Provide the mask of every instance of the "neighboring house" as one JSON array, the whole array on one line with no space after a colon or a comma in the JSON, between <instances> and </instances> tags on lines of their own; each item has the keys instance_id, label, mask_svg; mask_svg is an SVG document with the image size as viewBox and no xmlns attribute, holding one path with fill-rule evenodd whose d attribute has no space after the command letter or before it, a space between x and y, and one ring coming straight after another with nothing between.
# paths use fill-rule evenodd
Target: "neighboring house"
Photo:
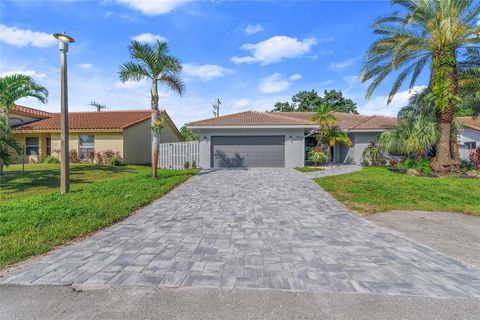
<instances>
[{"instance_id":1,"label":"neighboring house","mask_svg":"<svg viewBox=\"0 0 480 320\"><path fill-rule=\"evenodd\" d=\"M75 112L69 112L69 150L77 150L80 160L86 160L91 150L97 152L108 150L119 152L126 164L151 164L151 149L150 110L126 110L124 111ZM24 147L25 163L43 162L47 155L56 155L60 147L60 113L51 113L31 108L21 106L17 106L9 113L9 122L13 128L12 137ZM166 112L162 110L167 116L168 121L161 135L161 142L179 142L184 140L177 128ZM14 158L14 163L21 163L23 155L19 156L13 152Z\"/></svg>"},{"instance_id":2,"label":"neighboring house","mask_svg":"<svg viewBox=\"0 0 480 320\"><path fill-rule=\"evenodd\" d=\"M471 151L476 148L480 146L480 117L458 117L457 120L461 123L463 127L460 131L458 138L458 142L460 157L463 160L468 160L470 156Z\"/></svg>"},{"instance_id":3,"label":"neighboring house","mask_svg":"<svg viewBox=\"0 0 480 320\"><path fill-rule=\"evenodd\" d=\"M200 135L200 163L201 168L227 167L304 167L306 140L314 134L319 125L311 121L312 112L264 112L249 111L188 123L187 127ZM398 119L391 117L354 115L356 114L335 113L338 119L338 124L349 136L353 144L351 148L338 144L334 147L334 162L341 163L361 163L363 151L368 144L373 141L384 131L395 127Z\"/></svg>"}]
</instances>

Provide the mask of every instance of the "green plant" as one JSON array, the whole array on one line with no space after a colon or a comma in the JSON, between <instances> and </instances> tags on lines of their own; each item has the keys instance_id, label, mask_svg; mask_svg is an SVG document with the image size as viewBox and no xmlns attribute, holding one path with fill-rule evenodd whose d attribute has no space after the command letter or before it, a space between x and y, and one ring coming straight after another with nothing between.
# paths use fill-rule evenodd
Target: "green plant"
<instances>
[{"instance_id":1,"label":"green plant","mask_svg":"<svg viewBox=\"0 0 480 320\"><path fill-rule=\"evenodd\" d=\"M117 155L115 155L109 159L109 164L113 166L121 166L123 165L123 161L122 157L116 154Z\"/></svg>"},{"instance_id":2,"label":"green plant","mask_svg":"<svg viewBox=\"0 0 480 320\"><path fill-rule=\"evenodd\" d=\"M328 159L328 155L326 152L322 151L320 147L316 147L316 148L311 149L308 155L309 157L309 161L317 165L326 163Z\"/></svg>"},{"instance_id":3,"label":"green plant","mask_svg":"<svg viewBox=\"0 0 480 320\"><path fill-rule=\"evenodd\" d=\"M422 175L426 176L430 175L430 174L432 170L430 165L430 161L425 159L417 161L410 159L406 159L406 160L398 164L397 167L401 169L414 169L422 173Z\"/></svg>"},{"instance_id":4,"label":"green plant","mask_svg":"<svg viewBox=\"0 0 480 320\"><path fill-rule=\"evenodd\" d=\"M477 148L471 151L470 157L470 161L475 165L478 170L480 170L480 147L477 147Z\"/></svg>"},{"instance_id":5,"label":"green plant","mask_svg":"<svg viewBox=\"0 0 480 320\"><path fill-rule=\"evenodd\" d=\"M189 161L186 161L183 166L185 170L186 169L189 169L190 168L190 164Z\"/></svg>"},{"instance_id":6,"label":"green plant","mask_svg":"<svg viewBox=\"0 0 480 320\"><path fill-rule=\"evenodd\" d=\"M119 73L119 77L122 82L131 81L138 82L147 79L151 81L151 108L152 144L152 177L157 179L159 149L160 137L159 132L163 126L158 105L159 98L158 91L158 85L159 83L164 85L180 95L185 91L185 86L181 77L182 65L175 57L168 55L169 50L167 43L157 40L153 45L146 43L144 44L137 41L132 41L128 47L131 59L120 66Z\"/></svg>"},{"instance_id":7,"label":"green plant","mask_svg":"<svg viewBox=\"0 0 480 320\"><path fill-rule=\"evenodd\" d=\"M44 159L44 163L60 163L60 161L57 157L49 155L50 156L48 156Z\"/></svg>"},{"instance_id":8,"label":"green plant","mask_svg":"<svg viewBox=\"0 0 480 320\"><path fill-rule=\"evenodd\" d=\"M334 126L337 119L335 115L331 111L330 107L328 105L321 103L323 104L318 105L313 116L311 117L311 121L315 122L319 127L318 132L316 136L317 142L317 146L320 147L323 141L323 137L327 126Z\"/></svg>"},{"instance_id":9,"label":"green plant","mask_svg":"<svg viewBox=\"0 0 480 320\"><path fill-rule=\"evenodd\" d=\"M11 130L7 118L0 114L0 165L2 170L0 170L0 176L3 175L3 165L9 165L11 161L11 156L8 150L9 147L13 149L20 155L22 150L22 146L16 142L13 138L10 137L10 132Z\"/></svg>"},{"instance_id":10,"label":"green plant","mask_svg":"<svg viewBox=\"0 0 480 320\"><path fill-rule=\"evenodd\" d=\"M373 166L381 166L385 164L386 164L386 159L385 159L383 154L383 150L380 145L375 143L376 142L371 142L365 149L363 152L362 157L363 155L363 160L365 161Z\"/></svg>"},{"instance_id":11,"label":"green plant","mask_svg":"<svg viewBox=\"0 0 480 320\"><path fill-rule=\"evenodd\" d=\"M336 144L338 143L350 147L352 146L352 142L346 133L339 128L337 125L331 127L329 126L325 127L324 134L323 138L329 148L331 160L333 161L334 159L333 149Z\"/></svg>"},{"instance_id":12,"label":"green plant","mask_svg":"<svg viewBox=\"0 0 480 320\"><path fill-rule=\"evenodd\" d=\"M412 90L426 66L430 72L428 76L433 103L435 110L439 136L436 145L437 152L432 162L432 167L439 172L453 172L458 166L460 160L455 158L456 140L451 134L451 126L461 93L459 78L459 74L464 73L465 69L476 70L480 64L478 58L480 47L480 27L477 22L480 11L480 5L473 0L456 1L450 0L431 0L415 1L393 0L392 4L403 7L389 15L378 18L373 25L374 31L379 37L370 47L366 55L361 76L362 82L370 81L366 95L369 99L378 86L391 74L397 75L386 103L390 103L404 82L409 78L409 88ZM474 83L478 84L478 72L472 77Z\"/></svg>"},{"instance_id":13,"label":"green plant","mask_svg":"<svg viewBox=\"0 0 480 320\"><path fill-rule=\"evenodd\" d=\"M195 160L193 160L192 163L191 167L193 168L191 169L197 169L197 164Z\"/></svg>"}]
</instances>

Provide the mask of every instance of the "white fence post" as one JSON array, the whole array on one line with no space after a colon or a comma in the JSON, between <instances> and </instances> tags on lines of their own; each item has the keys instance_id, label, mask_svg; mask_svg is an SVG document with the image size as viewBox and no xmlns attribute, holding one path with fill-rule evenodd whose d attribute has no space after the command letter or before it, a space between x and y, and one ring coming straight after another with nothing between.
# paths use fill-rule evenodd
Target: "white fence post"
<instances>
[{"instance_id":1,"label":"white fence post","mask_svg":"<svg viewBox=\"0 0 480 320\"><path fill-rule=\"evenodd\" d=\"M190 141L188 142L164 143L159 144L159 158L158 167L161 168L179 169L183 169L186 162L188 161L190 168L195 160L197 168L199 163L200 157L199 150L200 150L198 141Z\"/></svg>"}]
</instances>

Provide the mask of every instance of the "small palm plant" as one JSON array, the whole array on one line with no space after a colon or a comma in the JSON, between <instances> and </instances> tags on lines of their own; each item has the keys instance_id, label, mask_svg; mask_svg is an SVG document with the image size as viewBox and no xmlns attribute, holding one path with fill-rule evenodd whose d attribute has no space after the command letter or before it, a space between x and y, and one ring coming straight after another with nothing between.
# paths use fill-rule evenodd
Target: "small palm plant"
<instances>
[{"instance_id":1,"label":"small palm plant","mask_svg":"<svg viewBox=\"0 0 480 320\"><path fill-rule=\"evenodd\" d=\"M326 104L321 103L316 109L315 114L311 117L311 121L312 121L319 125L319 129L316 138L318 147L321 147L325 130L327 127L334 126L337 120L336 116L332 113L331 108Z\"/></svg>"},{"instance_id":2,"label":"small palm plant","mask_svg":"<svg viewBox=\"0 0 480 320\"><path fill-rule=\"evenodd\" d=\"M327 126L324 133L324 137L323 137L326 142L326 143L329 148L331 160L332 161L334 160L333 149L336 144L339 143L344 145L350 147L352 146L352 142L346 133L343 131L337 126L335 126L331 127Z\"/></svg>"},{"instance_id":3,"label":"small palm plant","mask_svg":"<svg viewBox=\"0 0 480 320\"><path fill-rule=\"evenodd\" d=\"M386 163L386 161L383 154L383 150L381 146L375 142L371 142L364 150L362 155L365 162L369 163L373 166L378 166L382 165Z\"/></svg>"},{"instance_id":4,"label":"small palm plant","mask_svg":"<svg viewBox=\"0 0 480 320\"><path fill-rule=\"evenodd\" d=\"M2 120L2 125L3 127L0 132L0 137L2 144L0 147L0 151L3 156L0 159L0 175L3 175L3 166L9 162L8 150L7 145L9 145L18 152L21 150L10 145L12 141L9 137L10 130L8 121L10 109L11 110L15 108L15 104L19 99L26 98L33 98L43 103L47 103L48 90L44 87L36 83L30 76L19 74L12 74L0 78L0 117Z\"/></svg>"},{"instance_id":5,"label":"small palm plant","mask_svg":"<svg viewBox=\"0 0 480 320\"><path fill-rule=\"evenodd\" d=\"M147 44L143 44L137 41L132 41L128 48L132 60L124 63L120 66L119 75L121 82L134 81L138 82L147 79L151 82L151 109L152 145L152 177L157 178L158 163L160 136L161 128L163 128L163 121L160 117L160 112L158 106L159 101L158 90L158 84L164 85L172 90L181 96L185 92L185 87L181 77L182 67L181 63L177 59L172 56L168 55L168 45L164 42L157 41L154 45Z\"/></svg>"}]
</instances>

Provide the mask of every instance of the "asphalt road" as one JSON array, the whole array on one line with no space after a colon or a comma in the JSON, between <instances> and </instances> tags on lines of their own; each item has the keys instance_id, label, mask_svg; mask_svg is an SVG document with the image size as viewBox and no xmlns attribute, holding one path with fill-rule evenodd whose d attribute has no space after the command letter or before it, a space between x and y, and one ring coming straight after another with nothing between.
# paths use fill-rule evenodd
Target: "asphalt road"
<instances>
[{"instance_id":1,"label":"asphalt road","mask_svg":"<svg viewBox=\"0 0 480 320\"><path fill-rule=\"evenodd\" d=\"M0 320L21 319L69 319L113 319L117 320L128 319L193 319L198 320L209 319L234 320L251 319L356 319L382 320L389 319L450 319L477 320L480 313L480 299L442 299L422 297L373 295L367 294L295 292L289 291L270 290L185 288L175 289L162 289L150 287L120 287L104 289L86 290L76 289L66 286L12 286L1 285L0 290Z\"/></svg>"},{"instance_id":2,"label":"asphalt road","mask_svg":"<svg viewBox=\"0 0 480 320\"><path fill-rule=\"evenodd\" d=\"M436 212L414 212L394 211L392 212L373 214L366 216L365 218L376 224L397 232L420 243L428 246L445 254L480 268L480 217L458 213Z\"/></svg>"}]
</instances>

